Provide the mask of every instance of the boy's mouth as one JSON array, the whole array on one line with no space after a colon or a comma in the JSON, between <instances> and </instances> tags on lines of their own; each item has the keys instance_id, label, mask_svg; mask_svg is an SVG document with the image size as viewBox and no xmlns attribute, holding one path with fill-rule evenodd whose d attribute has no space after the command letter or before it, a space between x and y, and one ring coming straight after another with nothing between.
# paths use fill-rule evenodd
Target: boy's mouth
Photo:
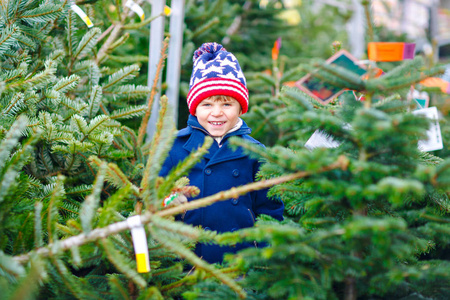
<instances>
[{"instance_id":1,"label":"boy's mouth","mask_svg":"<svg viewBox=\"0 0 450 300\"><path fill-rule=\"evenodd\" d=\"M212 121L208 122L212 125L218 126L222 125L226 123L225 121L218 122L216 121L217 122Z\"/></svg>"}]
</instances>

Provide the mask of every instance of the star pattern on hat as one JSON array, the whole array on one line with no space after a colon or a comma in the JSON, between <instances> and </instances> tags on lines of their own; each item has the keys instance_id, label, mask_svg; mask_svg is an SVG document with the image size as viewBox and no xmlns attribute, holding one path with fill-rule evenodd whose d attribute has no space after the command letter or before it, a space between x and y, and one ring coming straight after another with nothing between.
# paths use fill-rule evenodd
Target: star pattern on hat
<instances>
[{"instance_id":1,"label":"star pattern on hat","mask_svg":"<svg viewBox=\"0 0 450 300\"><path fill-rule=\"evenodd\" d=\"M209 67L204 69L205 70L201 70L202 77L204 77L208 74L214 72L217 74L223 74L223 71L224 67L213 65Z\"/></svg>"},{"instance_id":2,"label":"star pattern on hat","mask_svg":"<svg viewBox=\"0 0 450 300\"><path fill-rule=\"evenodd\" d=\"M217 60L220 64L220 65L224 67L229 66L233 68L234 70L236 67L236 62L234 62L230 60L227 58L226 58L222 60Z\"/></svg>"},{"instance_id":3,"label":"star pattern on hat","mask_svg":"<svg viewBox=\"0 0 450 300\"><path fill-rule=\"evenodd\" d=\"M238 79L232 72L230 72L226 74L218 74L218 77L223 78L231 79L235 80L239 80Z\"/></svg>"},{"instance_id":4,"label":"star pattern on hat","mask_svg":"<svg viewBox=\"0 0 450 300\"><path fill-rule=\"evenodd\" d=\"M243 70L239 70L237 73L237 78L241 78L244 83L245 85L246 83L246 79L242 71Z\"/></svg>"},{"instance_id":5,"label":"star pattern on hat","mask_svg":"<svg viewBox=\"0 0 450 300\"><path fill-rule=\"evenodd\" d=\"M222 45L215 43L205 43L194 52L193 61L194 61L187 100L190 113L194 115L196 108L203 99L216 95L223 95L232 97L238 101L241 106L243 113L247 112L248 108L248 91L246 85L246 80L239 64L238 60L232 53L225 50Z\"/></svg>"},{"instance_id":6,"label":"star pattern on hat","mask_svg":"<svg viewBox=\"0 0 450 300\"><path fill-rule=\"evenodd\" d=\"M245 77L239 65L237 58L232 53L224 51L216 51L216 48L212 49L212 45L207 44L205 48L204 46L195 58L194 66L189 86L192 87L206 79L217 78L229 79L241 82L244 85L246 85Z\"/></svg>"}]
</instances>

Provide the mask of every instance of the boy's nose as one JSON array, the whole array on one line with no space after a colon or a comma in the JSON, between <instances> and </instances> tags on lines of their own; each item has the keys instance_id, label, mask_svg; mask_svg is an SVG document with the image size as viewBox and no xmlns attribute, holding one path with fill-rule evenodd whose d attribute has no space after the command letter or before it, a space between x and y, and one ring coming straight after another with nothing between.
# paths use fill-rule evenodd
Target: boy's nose
<instances>
[{"instance_id":1,"label":"boy's nose","mask_svg":"<svg viewBox=\"0 0 450 300\"><path fill-rule=\"evenodd\" d=\"M212 115L221 115L222 113L222 108L219 106L215 106L213 109L212 113L214 114Z\"/></svg>"}]
</instances>

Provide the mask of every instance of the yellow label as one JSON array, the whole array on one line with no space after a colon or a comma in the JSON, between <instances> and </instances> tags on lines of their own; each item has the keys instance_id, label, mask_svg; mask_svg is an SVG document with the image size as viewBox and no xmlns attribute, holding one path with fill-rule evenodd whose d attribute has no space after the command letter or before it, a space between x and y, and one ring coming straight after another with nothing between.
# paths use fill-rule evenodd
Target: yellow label
<instances>
[{"instance_id":1,"label":"yellow label","mask_svg":"<svg viewBox=\"0 0 450 300\"><path fill-rule=\"evenodd\" d=\"M83 18L83 20L85 23L89 28L93 26L93 24L89 17L87 16Z\"/></svg>"},{"instance_id":2,"label":"yellow label","mask_svg":"<svg viewBox=\"0 0 450 300\"><path fill-rule=\"evenodd\" d=\"M171 14L171 8L170 7L166 5L164 8L164 13L167 17L168 16Z\"/></svg>"},{"instance_id":3,"label":"yellow label","mask_svg":"<svg viewBox=\"0 0 450 300\"><path fill-rule=\"evenodd\" d=\"M137 269L138 273L146 273L150 272L150 267L148 263L147 254L145 253L137 253L136 255Z\"/></svg>"}]
</instances>

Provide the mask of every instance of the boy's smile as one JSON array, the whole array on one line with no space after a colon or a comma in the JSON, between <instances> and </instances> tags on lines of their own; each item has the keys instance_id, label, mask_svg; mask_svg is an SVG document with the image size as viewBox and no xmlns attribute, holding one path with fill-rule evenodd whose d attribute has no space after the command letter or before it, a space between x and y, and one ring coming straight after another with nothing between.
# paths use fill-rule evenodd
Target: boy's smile
<instances>
[{"instance_id":1,"label":"boy's smile","mask_svg":"<svg viewBox=\"0 0 450 300\"><path fill-rule=\"evenodd\" d=\"M226 101L220 100L214 100L210 98L206 98L197 106L195 115L202 126L208 131L211 136L216 137L221 137L225 135L232 127L236 125L238 121L241 114L241 107L238 101L234 99L230 98Z\"/></svg>"}]
</instances>

